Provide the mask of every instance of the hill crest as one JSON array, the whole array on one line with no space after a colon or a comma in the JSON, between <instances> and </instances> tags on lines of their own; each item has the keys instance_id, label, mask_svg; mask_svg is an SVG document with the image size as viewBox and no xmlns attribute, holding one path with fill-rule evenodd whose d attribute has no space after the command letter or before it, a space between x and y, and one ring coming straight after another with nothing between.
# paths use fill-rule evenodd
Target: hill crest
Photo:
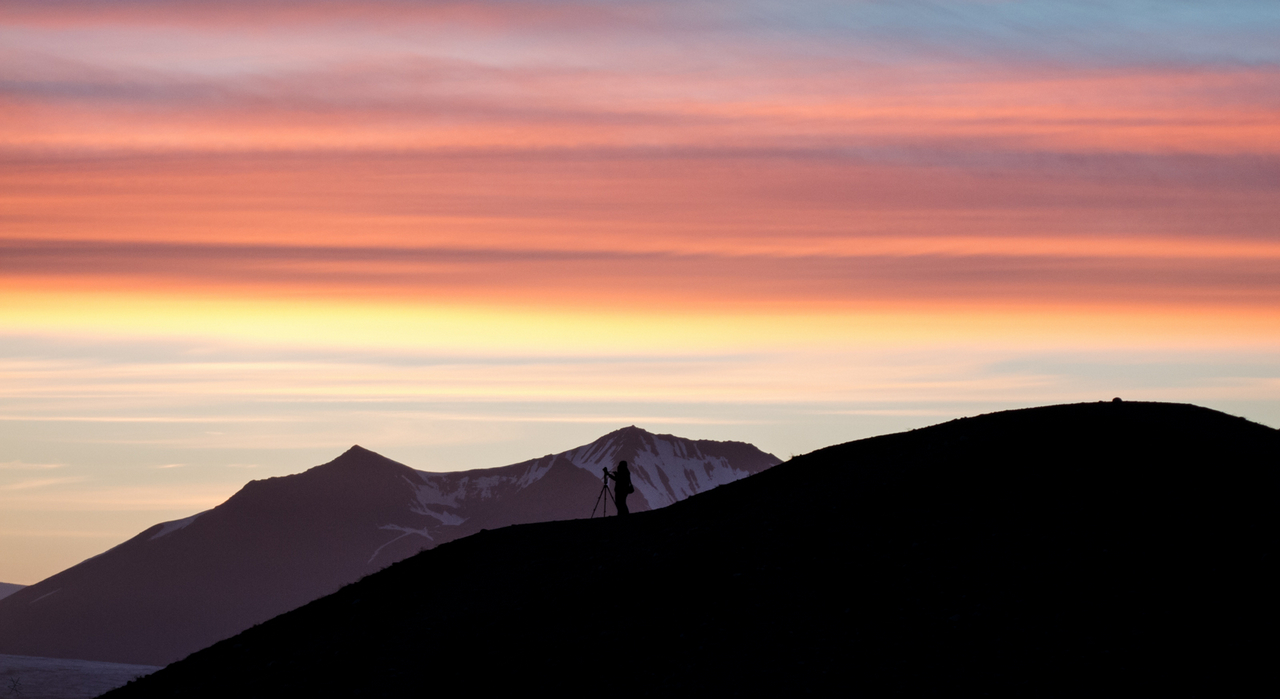
<instances>
[{"instance_id":1,"label":"hill crest","mask_svg":"<svg viewBox=\"0 0 1280 699\"><path fill-rule=\"evenodd\" d=\"M1193 406L1108 402L991 414L830 447L666 508L614 520L548 522L492 530L427 551L173 665L110 696L223 696L227 693L401 696L420 690L426 668L434 692L462 692L484 675L486 690L572 692L585 686L609 686L625 696L714 692L720 694L1079 695L1103 686L1122 694L1248 695L1270 679L1265 638L1272 624L1256 610L1268 608L1276 546L1273 530L1280 431ZM565 673L546 672L564 662L564 648L597 648L600 656Z\"/></svg>"}]
</instances>

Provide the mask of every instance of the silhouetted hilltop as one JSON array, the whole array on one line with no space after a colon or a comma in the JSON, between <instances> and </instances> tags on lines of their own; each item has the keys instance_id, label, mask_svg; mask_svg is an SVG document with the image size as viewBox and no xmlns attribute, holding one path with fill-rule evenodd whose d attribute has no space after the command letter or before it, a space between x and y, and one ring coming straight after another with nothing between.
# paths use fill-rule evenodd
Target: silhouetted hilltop
<instances>
[{"instance_id":1,"label":"silhouetted hilltop","mask_svg":"<svg viewBox=\"0 0 1280 699\"><path fill-rule=\"evenodd\" d=\"M109 697L394 696L555 692L560 695L816 693L826 695L1160 695L1248 696L1270 685L1276 472L1280 432L1193 405L1104 403L1048 407L993 414L831 447L657 511L621 518L513 526L444 544L200 652L113 693Z\"/></svg>"},{"instance_id":2,"label":"silhouetted hilltop","mask_svg":"<svg viewBox=\"0 0 1280 699\"><path fill-rule=\"evenodd\" d=\"M486 529L520 523L589 517L601 487L600 468L629 457L636 489L629 501L636 512L658 507L773 466L779 459L742 443L687 440L628 427L569 451L498 468L442 473L418 471L356 445L330 462L298 474L252 481L220 506L184 519L153 526L128 541L0 601L0 653L163 665L317 598L421 550Z\"/></svg>"}]
</instances>

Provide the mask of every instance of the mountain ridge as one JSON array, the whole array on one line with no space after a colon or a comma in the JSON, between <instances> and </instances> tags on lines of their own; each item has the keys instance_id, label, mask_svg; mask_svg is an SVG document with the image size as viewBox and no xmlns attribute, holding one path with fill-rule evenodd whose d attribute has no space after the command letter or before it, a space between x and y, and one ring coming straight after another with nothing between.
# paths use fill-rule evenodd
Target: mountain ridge
<instances>
[{"instance_id":1,"label":"mountain ridge","mask_svg":"<svg viewBox=\"0 0 1280 699\"><path fill-rule=\"evenodd\" d=\"M772 466L779 460L750 446L651 435L638 428L623 428L569 451L496 468L442 473L419 471L355 444L331 461L296 474L252 481L215 508L178 520L154 524L127 541L0 601L0 653L161 665L316 598L426 548L487 529L518 523L589 516L602 482L595 468L624 453L632 458L638 493L631 498L633 512L647 510Z\"/></svg>"}]
</instances>

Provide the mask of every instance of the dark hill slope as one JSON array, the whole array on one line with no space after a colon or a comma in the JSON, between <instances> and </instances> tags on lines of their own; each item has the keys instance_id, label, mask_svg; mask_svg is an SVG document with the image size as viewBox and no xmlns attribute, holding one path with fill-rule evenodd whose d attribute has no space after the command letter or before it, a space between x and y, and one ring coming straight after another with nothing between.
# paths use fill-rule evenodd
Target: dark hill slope
<instances>
[{"instance_id":1,"label":"dark hill slope","mask_svg":"<svg viewBox=\"0 0 1280 699\"><path fill-rule=\"evenodd\" d=\"M1105 694L1260 695L1273 628L1276 475L1280 432L1192 405L1107 403L1049 407L993 414L825 449L661 510L621 519L545 523L488 531L438 547L205 650L108 696L117 697L186 696L440 696L550 689L561 694L646 694L707 692L756 695L769 690L858 695Z\"/></svg>"}]
</instances>

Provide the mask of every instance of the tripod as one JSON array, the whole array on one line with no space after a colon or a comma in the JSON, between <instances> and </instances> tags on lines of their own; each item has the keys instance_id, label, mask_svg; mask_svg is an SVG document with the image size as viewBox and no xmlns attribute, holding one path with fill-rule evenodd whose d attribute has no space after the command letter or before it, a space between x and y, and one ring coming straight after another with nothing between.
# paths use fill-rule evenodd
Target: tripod
<instances>
[{"instance_id":1,"label":"tripod","mask_svg":"<svg viewBox=\"0 0 1280 699\"><path fill-rule=\"evenodd\" d=\"M603 501L604 506L602 512L602 517L607 517L608 502L614 498L613 494L609 486L608 470L607 467L603 469L604 474L602 488L598 497L590 518L594 518L594 514ZM608 493L609 498L605 499L605 493Z\"/></svg>"}]
</instances>

